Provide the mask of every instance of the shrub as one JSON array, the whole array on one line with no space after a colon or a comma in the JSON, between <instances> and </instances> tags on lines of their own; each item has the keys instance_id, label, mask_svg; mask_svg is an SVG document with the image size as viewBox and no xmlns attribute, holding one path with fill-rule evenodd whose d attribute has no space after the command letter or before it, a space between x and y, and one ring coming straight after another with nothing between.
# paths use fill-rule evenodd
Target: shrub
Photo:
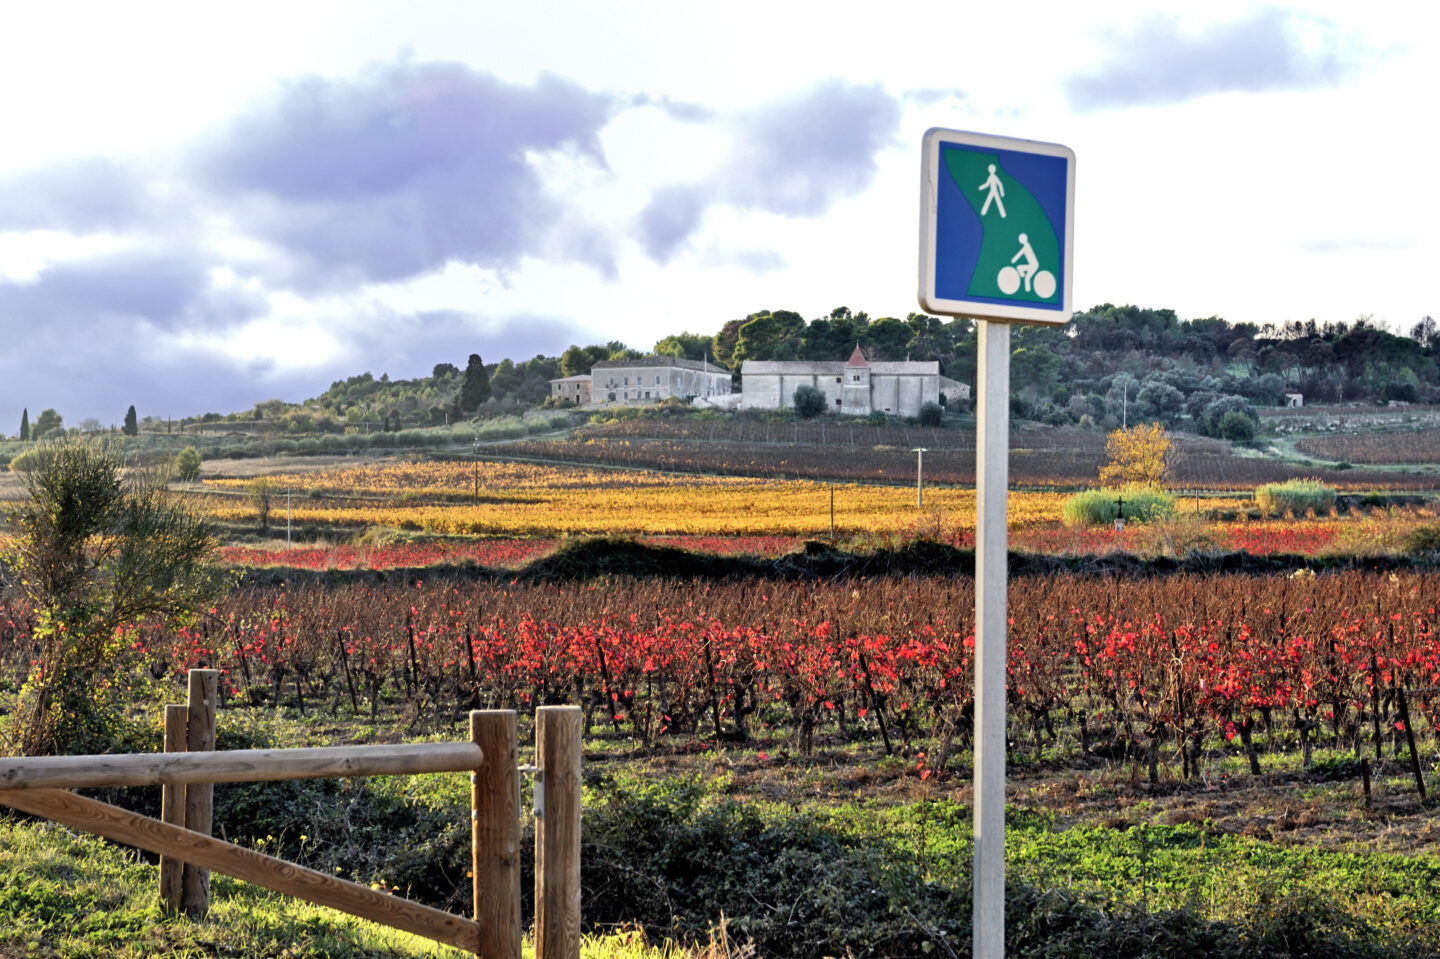
<instances>
[{"instance_id":1,"label":"shrub","mask_svg":"<svg viewBox=\"0 0 1440 959\"><path fill-rule=\"evenodd\" d=\"M1132 522L1145 522L1161 518L1174 512L1175 498L1166 492L1149 487L1132 485L1119 489L1102 489L1086 490L1067 499L1062 508L1062 520L1067 527L1106 525L1113 523L1123 510L1124 520Z\"/></svg>"},{"instance_id":2,"label":"shrub","mask_svg":"<svg viewBox=\"0 0 1440 959\"><path fill-rule=\"evenodd\" d=\"M13 473L27 473L37 468L51 454L48 447L42 446L26 450L13 457L10 461L9 468Z\"/></svg>"},{"instance_id":3,"label":"shrub","mask_svg":"<svg viewBox=\"0 0 1440 959\"><path fill-rule=\"evenodd\" d=\"M1276 484L1267 484L1257 488L1255 496L1258 504L1265 513L1272 516L1288 514L1303 515L1312 510L1317 513L1328 512L1335 505L1336 491L1315 479L1298 479Z\"/></svg>"},{"instance_id":4,"label":"shrub","mask_svg":"<svg viewBox=\"0 0 1440 959\"><path fill-rule=\"evenodd\" d=\"M1255 424L1248 416L1237 410L1227 410L1221 417L1218 424L1218 431L1219 437L1232 442L1248 443L1254 439L1255 433Z\"/></svg>"},{"instance_id":5,"label":"shrub","mask_svg":"<svg viewBox=\"0 0 1440 959\"><path fill-rule=\"evenodd\" d=\"M193 481L199 477L202 463L202 456L194 446L187 446L174 457L173 466L176 477L183 481Z\"/></svg>"},{"instance_id":6,"label":"shrub","mask_svg":"<svg viewBox=\"0 0 1440 959\"><path fill-rule=\"evenodd\" d=\"M799 415L805 418L809 418L822 414L826 409L826 399L824 393L814 386L802 385L795 390L793 396L794 408Z\"/></svg>"},{"instance_id":7,"label":"shrub","mask_svg":"<svg viewBox=\"0 0 1440 959\"><path fill-rule=\"evenodd\" d=\"M1209 436L1220 437L1221 423L1226 413L1234 411L1243 414L1258 426L1258 417L1247 398L1233 394L1222 396L1208 404L1204 409L1200 418L1200 424L1204 433Z\"/></svg>"},{"instance_id":8,"label":"shrub","mask_svg":"<svg viewBox=\"0 0 1440 959\"><path fill-rule=\"evenodd\" d=\"M920 407L917 418L920 425L930 427L937 427L941 425L944 410L938 403L926 402Z\"/></svg>"},{"instance_id":9,"label":"shrub","mask_svg":"<svg viewBox=\"0 0 1440 959\"><path fill-rule=\"evenodd\" d=\"M1410 532L1405 541L1404 551L1407 555L1420 556L1440 553L1440 526L1419 526Z\"/></svg>"}]
</instances>

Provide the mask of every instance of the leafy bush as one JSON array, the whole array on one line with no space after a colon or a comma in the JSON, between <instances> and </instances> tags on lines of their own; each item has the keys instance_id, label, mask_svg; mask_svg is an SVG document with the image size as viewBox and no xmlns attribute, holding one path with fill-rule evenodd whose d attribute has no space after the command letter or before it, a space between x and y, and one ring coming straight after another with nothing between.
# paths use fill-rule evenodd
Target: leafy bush
<instances>
[{"instance_id":1,"label":"leafy bush","mask_svg":"<svg viewBox=\"0 0 1440 959\"><path fill-rule=\"evenodd\" d=\"M9 467L10 471L16 473L28 473L37 468L50 454L50 449L44 445L28 449L16 455L10 460Z\"/></svg>"},{"instance_id":2,"label":"leafy bush","mask_svg":"<svg viewBox=\"0 0 1440 959\"><path fill-rule=\"evenodd\" d=\"M795 389L792 397L795 410L801 417L810 418L824 413L826 409L826 399L824 393L816 387L808 385L803 385Z\"/></svg>"},{"instance_id":3,"label":"leafy bush","mask_svg":"<svg viewBox=\"0 0 1440 959\"><path fill-rule=\"evenodd\" d=\"M1316 479L1298 479L1275 484L1267 484L1257 488L1255 496L1258 504L1265 513L1272 516L1286 515L1303 515L1313 510L1316 514L1327 512L1334 507L1336 496L1335 490Z\"/></svg>"},{"instance_id":4,"label":"leafy bush","mask_svg":"<svg viewBox=\"0 0 1440 959\"><path fill-rule=\"evenodd\" d=\"M183 481L193 481L199 477L202 463L202 456L194 446L186 446L181 452L176 455L173 461L173 467L176 477Z\"/></svg>"},{"instance_id":5,"label":"leafy bush","mask_svg":"<svg viewBox=\"0 0 1440 959\"><path fill-rule=\"evenodd\" d=\"M1120 489L1104 489L1086 490L1067 499L1062 508L1062 520L1067 527L1111 525L1120 515L1122 509L1126 522L1146 522L1166 516L1174 511L1175 498L1162 490L1149 487L1131 485Z\"/></svg>"},{"instance_id":6,"label":"leafy bush","mask_svg":"<svg viewBox=\"0 0 1440 959\"><path fill-rule=\"evenodd\" d=\"M920 407L917 418L920 425L930 427L936 427L941 426L944 410L938 403L926 402Z\"/></svg>"},{"instance_id":7,"label":"leafy bush","mask_svg":"<svg viewBox=\"0 0 1440 959\"><path fill-rule=\"evenodd\" d=\"M1405 540L1404 553L1412 556L1427 555L1440 552L1440 526L1420 526L1411 531Z\"/></svg>"},{"instance_id":8,"label":"leafy bush","mask_svg":"<svg viewBox=\"0 0 1440 959\"><path fill-rule=\"evenodd\" d=\"M1258 416L1254 411L1249 400L1244 397L1232 394L1221 396L1208 404L1201 413L1200 424L1204 433L1212 437L1221 437L1221 424L1227 412L1238 412L1249 418L1254 426L1258 428Z\"/></svg>"},{"instance_id":9,"label":"leafy bush","mask_svg":"<svg viewBox=\"0 0 1440 959\"><path fill-rule=\"evenodd\" d=\"M1254 439L1256 426L1253 421L1242 412L1235 410L1227 410L1221 417L1218 424L1218 431L1219 437L1232 442L1248 443Z\"/></svg>"}]
</instances>

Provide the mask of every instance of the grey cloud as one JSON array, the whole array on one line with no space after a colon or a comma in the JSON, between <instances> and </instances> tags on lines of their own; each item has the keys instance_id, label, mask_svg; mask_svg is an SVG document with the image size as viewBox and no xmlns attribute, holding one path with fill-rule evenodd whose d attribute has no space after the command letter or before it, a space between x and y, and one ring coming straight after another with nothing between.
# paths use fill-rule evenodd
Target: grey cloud
<instances>
[{"instance_id":1,"label":"grey cloud","mask_svg":"<svg viewBox=\"0 0 1440 959\"><path fill-rule=\"evenodd\" d=\"M192 164L198 179L246 226L293 256L293 271L285 280L302 288L329 287L364 280L394 281L439 268L453 260L504 270L516 266L523 256L551 252L556 228L566 219L563 201L550 197L526 154L569 149L602 169L606 163L597 136L615 110L614 100L555 77L543 77L532 86L512 85L460 65L403 63L381 67L355 83L311 78L288 85L277 100L236 121L197 151ZM612 254L603 243L561 244L560 249L608 273L614 270Z\"/></svg>"},{"instance_id":2,"label":"grey cloud","mask_svg":"<svg viewBox=\"0 0 1440 959\"><path fill-rule=\"evenodd\" d=\"M746 248L735 250L716 250L703 257L705 264L715 266L739 266L750 273L759 274L775 271L786 267L786 261L777 250L762 248Z\"/></svg>"},{"instance_id":3,"label":"grey cloud","mask_svg":"<svg viewBox=\"0 0 1440 959\"><path fill-rule=\"evenodd\" d=\"M216 316L248 315L260 305L249 300L249 294L233 298L211 291L207 263L196 253L176 248L146 248L109 253L84 260L51 266L32 281L21 283L0 283L0 315L24 329L57 333L83 333L118 319L142 319L162 329L174 329L191 322L209 322Z\"/></svg>"},{"instance_id":4,"label":"grey cloud","mask_svg":"<svg viewBox=\"0 0 1440 959\"><path fill-rule=\"evenodd\" d=\"M779 100L731 118L732 149L709 178L657 190L635 225L642 245L651 257L662 263L673 257L700 225L707 207L716 203L788 216L811 217L821 215L839 200L860 193L872 183L878 168L875 155L895 142L900 113L899 101L877 85L859 86L832 79L804 93Z\"/></svg>"},{"instance_id":5,"label":"grey cloud","mask_svg":"<svg viewBox=\"0 0 1440 959\"><path fill-rule=\"evenodd\" d=\"M101 232L124 232L153 223L157 217L156 202L149 185L125 164L104 158L81 158L52 164L46 168L22 172L0 180L0 230L58 230L78 234Z\"/></svg>"},{"instance_id":6,"label":"grey cloud","mask_svg":"<svg viewBox=\"0 0 1440 959\"><path fill-rule=\"evenodd\" d=\"M700 184L667 187L657 190L640 215L639 224L641 242L647 254L657 262L666 263L677 253L691 234L698 228L709 200L707 187Z\"/></svg>"},{"instance_id":7,"label":"grey cloud","mask_svg":"<svg viewBox=\"0 0 1440 959\"><path fill-rule=\"evenodd\" d=\"M659 108L672 118L684 122L704 122L714 119L717 113L714 109L701 104L673 99L667 96L654 97L641 93L629 98L628 105L637 108L651 106Z\"/></svg>"},{"instance_id":8,"label":"grey cloud","mask_svg":"<svg viewBox=\"0 0 1440 959\"><path fill-rule=\"evenodd\" d=\"M556 316L530 313L496 318L455 310L437 310L408 315L389 313L363 325L350 339L362 356L384 357L383 361L370 361L370 369L377 376L386 371L395 379L430 375L435 364L450 361L463 369L469 353L478 353L489 363L508 357L520 362L536 355L559 356L571 342L589 342L590 335L573 322ZM351 376L358 370L350 369L339 375Z\"/></svg>"},{"instance_id":9,"label":"grey cloud","mask_svg":"<svg viewBox=\"0 0 1440 959\"><path fill-rule=\"evenodd\" d=\"M182 346L141 318L117 317L80 326L40 326L26 340L23 349L0 345L0 433L12 433L18 426L21 407L29 407L32 420L41 408L54 407L72 424L93 415L106 425L119 423L128 404L135 404L140 415L173 416L242 410L272 396L295 402L321 393L333 382L366 370L399 379L429 375L436 362L463 364L470 352L477 352L491 362L508 356L521 361L537 354L558 355L570 342L592 342L594 335L561 318L535 313L493 319L453 310L406 315L381 310L356 323L345 355L300 369L278 368L267 359L241 359L208 347Z\"/></svg>"},{"instance_id":10,"label":"grey cloud","mask_svg":"<svg viewBox=\"0 0 1440 959\"><path fill-rule=\"evenodd\" d=\"M735 156L724 166L723 189L729 202L783 215L814 216L825 212L835 201L861 192L871 184L877 170L876 153L894 143L900 116L898 102L878 86L857 86L831 80L802 95L771 104L746 117L739 126Z\"/></svg>"},{"instance_id":11,"label":"grey cloud","mask_svg":"<svg viewBox=\"0 0 1440 959\"><path fill-rule=\"evenodd\" d=\"M1207 95L1229 92L1261 92L1333 86L1341 82L1359 66L1335 24L1315 17L1276 8L1264 8L1243 19L1209 25L1194 32L1184 31L1177 16L1157 15L1145 19L1126 35L1110 35L1104 63L1091 71L1071 76L1063 84L1071 106L1081 111L1182 102Z\"/></svg>"},{"instance_id":12,"label":"grey cloud","mask_svg":"<svg viewBox=\"0 0 1440 959\"><path fill-rule=\"evenodd\" d=\"M968 94L964 91L956 89L925 88L906 91L901 97L906 104L922 107L931 107L949 101L968 101Z\"/></svg>"}]
</instances>

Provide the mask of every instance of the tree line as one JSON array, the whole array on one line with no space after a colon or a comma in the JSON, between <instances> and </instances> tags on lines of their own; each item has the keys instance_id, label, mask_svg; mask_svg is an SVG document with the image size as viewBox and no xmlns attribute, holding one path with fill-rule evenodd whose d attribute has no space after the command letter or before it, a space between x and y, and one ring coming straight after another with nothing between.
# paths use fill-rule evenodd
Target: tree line
<instances>
[{"instance_id":1,"label":"tree line","mask_svg":"<svg viewBox=\"0 0 1440 959\"><path fill-rule=\"evenodd\" d=\"M1288 393L1300 393L1306 403L1440 402L1440 324L1427 315L1402 336L1385 329L1365 315L1351 322L1290 321L1280 324L1231 323L1220 317L1181 319L1173 310L1104 304L1079 313L1064 327L1017 326L1013 334L1011 376L1016 416L1051 423L1113 428L1137 417L1218 435L1225 412L1244 412L1254 423L1254 407L1280 405ZM810 320L791 310L762 310L726 321L714 334L683 332L660 338L647 353L619 341L570 345L558 355L488 363L473 353L463 368L451 362L436 363L429 376L395 380L365 372L334 382L324 393L296 404L271 398L246 411L189 417L179 423L248 422L251 430L291 433L391 430L439 425L551 404L550 379L589 373L596 363L654 356L704 360L734 372L738 389L740 368L746 360L844 360L857 345L871 361L936 361L945 377L975 383L977 329L972 321L919 314L875 318L843 306ZM48 408L32 423L24 410L19 435L23 440L58 434L64 427L59 413ZM123 432L166 429L168 421L149 418L137 423L131 406ZM99 423L81 423L81 432L99 431ZM1231 416L1232 431L1245 432Z\"/></svg>"}]
</instances>

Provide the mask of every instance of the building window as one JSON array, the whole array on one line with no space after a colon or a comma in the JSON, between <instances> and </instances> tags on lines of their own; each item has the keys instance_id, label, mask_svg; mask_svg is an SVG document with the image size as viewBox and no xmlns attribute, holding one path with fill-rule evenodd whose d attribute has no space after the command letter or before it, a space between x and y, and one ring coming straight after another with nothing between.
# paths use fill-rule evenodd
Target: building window
<instances>
[{"instance_id":1,"label":"building window","mask_svg":"<svg viewBox=\"0 0 1440 959\"><path fill-rule=\"evenodd\" d=\"M836 406L840 406L841 404L841 399L837 397L834 402Z\"/></svg>"},{"instance_id":2,"label":"building window","mask_svg":"<svg viewBox=\"0 0 1440 959\"><path fill-rule=\"evenodd\" d=\"M842 382L842 377L836 376L835 381L837 384Z\"/></svg>"},{"instance_id":3,"label":"building window","mask_svg":"<svg viewBox=\"0 0 1440 959\"><path fill-rule=\"evenodd\" d=\"M859 383L861 379L860 375L858 374L853 374L851 379L852 383Z\"/></svg>"},{"instance_id":4,"label":"building window","mask_svg":"<svg viewBox=\"0 0 1440 959\"><path fill-rule=\"evenodd\" d=\"M656 375L655 380L655 385L658 385L657 386L661 384L661 377L660 375Z\"/></svg>"},{"instance_id":5,"label":"building window","mask_svg":"<svg viewBox=\"0 0 1440 959\"><path fill-rule=\"evenodd\" d=\"M624 378L624 385L627 386L629 385L629 377L627 376L625 377Z\"/></svg>"}]
</instances>

